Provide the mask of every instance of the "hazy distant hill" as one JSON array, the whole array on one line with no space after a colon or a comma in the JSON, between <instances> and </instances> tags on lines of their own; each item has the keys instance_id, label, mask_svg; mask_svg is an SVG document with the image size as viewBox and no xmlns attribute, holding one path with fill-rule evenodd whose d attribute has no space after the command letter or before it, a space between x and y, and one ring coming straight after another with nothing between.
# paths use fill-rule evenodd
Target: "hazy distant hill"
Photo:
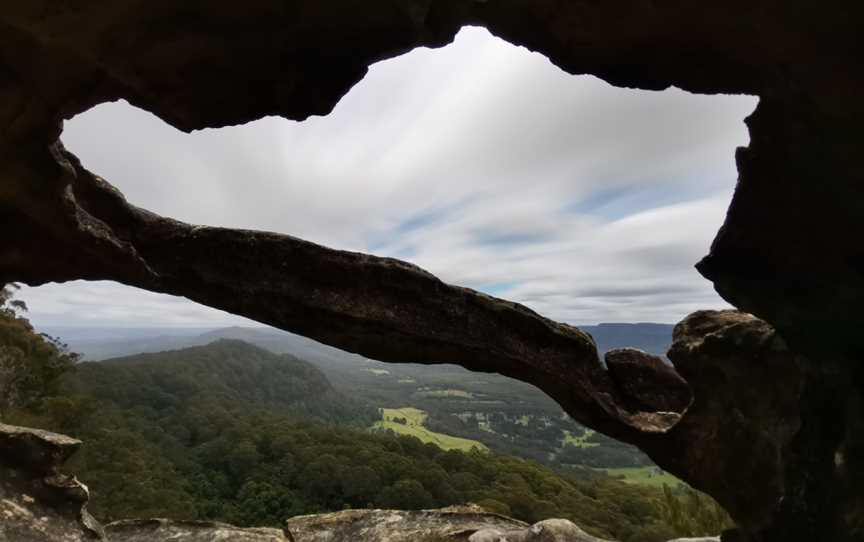
<instances>
[{"instance_id":1,"label":"hazy distant hill","mask_svg":"<svg viewBox=\"0 0 864 542\"><path fill-rule=\"evenodd\" d=\"M95 328L71 326L48 326L38 330L58 338L69 346L71 350L80 354L84 360L95 361L136 354L157 352L207 344L208 340L199 337L212 329L208 328L165 328L161 327L145 328Z\"/></svg>"},{"instance_id":2,"label":"hazy distant hill","mask_svg":"<svg viewBox=\"0 0 864 542\"><path fill-rule=\"evenodd\" d=\"M155 352L206 344L220 338L244 340L275 352L289 352L302 359L320 363L341 365L365 359L304 337L272 328L230 327L217 329L197 328L90 328L69 326L65 327L46 327L42 331L60 338L69 344L72 350L82 354L86 360L99 360L140 353ZM628 346L639 348L658 355L664 355L671 343L673 325L653 323L602 323L598 325L587 325L579 327L593 336L601 353L610 349Z\"/></svg>"},{"instance_id":3,"label":"hazy distant hill","mask_svg":"<svg viewBox=\"0 0 864 542\"><path fill-rule=\"evenodd\" d=\"M277 353L289 353L299 358L313 363L321 369L332 365L353 365L366 359L362 356L346 352L298 335L272 328L227 327L210 331L197 337L206 342L222 338L242 340L262 347Z\"/></svg>"},{"instance_id":4,"label":"hazy distant hill","mask_svg":"<svg viewBox=\"0 0 864 542\"><path fill-rule=\"evenodd\" d=\"M579 326L582 330L591 334L594 339L601 354L613 348L634 347L656 355L664 356L671 345L674 324L650 323L602 323L595 326Z\"/></svg>"}]
</instances>

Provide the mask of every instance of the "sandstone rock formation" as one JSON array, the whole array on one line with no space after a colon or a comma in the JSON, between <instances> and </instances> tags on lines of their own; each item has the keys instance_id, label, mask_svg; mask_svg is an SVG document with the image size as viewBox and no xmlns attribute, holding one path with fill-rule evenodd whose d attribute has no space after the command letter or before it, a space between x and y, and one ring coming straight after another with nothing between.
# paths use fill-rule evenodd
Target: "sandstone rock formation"
<instances>
[{"instance_id":1,"label":"sandstone rock formation","mask_svg":"<svg viewBox=\"0 0 864 542\"><path fill-rule=\"evenodd\" d=\"M59 467L81 445L80 441L65 436L43 431L0 424L0 542L37 542L58 541L79 542L102 539L103 535L100 525L86 512L87 488L76 480L59 473Z\"/></svg>"},{"instance_id":2,"label":"sandstone rock formation","mask_svg":"<svg viewBox=\"0 0 864 542\"><path fill-rule=\"evenodd\" d=\"M473 534L468 538L468 542L608 542L601 539L591 536L570 521L561 519L549 519L537 523L529 527L516 530L503 531L499 529L483 529Z\"/></svg>"},{"instance_id":3,"label":"sandstone rock formation","mask_svg":"<svg viewBox=\"0 0 864 542\"><path fill-rule=\"evenodd\" d=\"M754 316L736 311L700 311L689 316L675 327L673 344L668 354L678 371L693 387L694 401L681 422L662 438L641 441L642 448L662 467L672 467L695 487L709 492L741 523L750 526L765 525L778 513L777 508L792 485L797 458L796 446L802 424L802 413L798 410L803 389L805 360L790 351L785 342L771 326Z\"/></svg>"},{"instance_id":4,"label":"sandstone rock formation","mask_svg":"<svg viewBox=\"0 0 864 542\"><path fill-rule=\"evenodd\" d=\"M292 517L286 523L286 530L295 542L346 542L351 541L374 542L429 542L443 540L465 541L476 532L485 529L507 530L524 529L529 526L520 521L487 512L476 506L455 506L443 509L418 511L382 510L347 510L335 513Z\"/></svg>"},{"instance_id":5,"label":"sandstone rock formation","mask_svg":"<svg viewBox=\"0 0 864 542\"><path fill-rule=\"evenodd\" d=\"M610 377L616 384L626 403L633 410L680 412L687 411L693 400L693 393L687 382L677 373L675 369L660 358L634 348L618 348L606 353L604 359Z\"/></svg>"},{"instance_id":6,"label":"sandstone rock formation","mask_svg":"<svg viewBox=\"0 0 864 542\"><path fill-rule=\"evenodd\" d=\"M9 232L0 245L0 282L19 281L31 284L78 279L105 279L179 295L385 361L456 362L475 370L500 372L538 385L582 423L643 447L668 470L712 493L732 511L742 528L737 536L760 540L850 539L864 529L864 432L861 421L864 402L859 309L864 299L864 266L860 155L863 114L860 27L864 3L850 0L830 4L779 0L558 2L554 0L380 0L252 0L239 8L236 2L33 1L4 3L0 18L0 231ZM183 130L231 125L273 114L296 120L327 113L373 62L422 46L443 46L466 24L482 25L500 37L542 53L571 74L591 73L615 85L656 90L673 85L693 92L758 94L758 110L747 120L752 143L737 153L739 182L724 225L699 269L727 301L769 322L797 355L791 378L754 375L732 351L723 355L736 369L680 370L696 396L688 414L651 409L669 406L644 401L644 383L630 386L627 365L612 379L601 367L591 338L571 327L550 321L521 306L441 282L416 267L395 260L331 250L284 235L186 225L131 206L106 181L88 172L59 142L63 120L105 101L125 99ZM746 506L748 494L723 485L737 475L740 457L760 457L770 474L752 478L756 506ZM733 401L772 396L781 403L748 405ZM685 433L705 438L686 450L681 443ZM650 361L632 377L654 379ZM725 417L709 406L724 393ZM765 350L757 350L767 365L781 363ZM697 428L688 418L727 429ZM720 342L738 349L735 337Z\"/></svg>"},{"instance_id":7,"label":"sandstone rock formation","mask_svg":"<svg viewBox=\"0 0 864 542\"><path fill-rule=\"evenodd\" d=\"M239 528L225 523L197 521L176 521L160 519L149 519L147 520L124 520L111 523L105 526L105 531L110 542L166 542L171 541L194 542L212 542L216 541L245 542L287 542L291 540L280 529L268 528Z\"/></svg>"}]
</instances>

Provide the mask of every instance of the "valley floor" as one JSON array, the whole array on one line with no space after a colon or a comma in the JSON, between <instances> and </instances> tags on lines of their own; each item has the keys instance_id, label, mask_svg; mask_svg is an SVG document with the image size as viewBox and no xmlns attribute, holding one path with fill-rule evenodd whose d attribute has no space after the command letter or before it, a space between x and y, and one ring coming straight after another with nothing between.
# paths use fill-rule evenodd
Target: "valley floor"
<instances>
[{"instance_id":1,"label":"valley floor","mask_svg":"<svg viewBox=\"0 0 864 542\"><path fill-rule=\"evenodd\" d=\"M468 452L472 450L489 451L485 445L475 440L456 437L431 431L423 425L428 416L425 411L411 407L392 409L388 408L382 409L382 420L377 422L373 426L373 430L389 430L401 435L413 436L425 443L432 443L444 450L456 450Z\"/></svg>"}]
</instances>

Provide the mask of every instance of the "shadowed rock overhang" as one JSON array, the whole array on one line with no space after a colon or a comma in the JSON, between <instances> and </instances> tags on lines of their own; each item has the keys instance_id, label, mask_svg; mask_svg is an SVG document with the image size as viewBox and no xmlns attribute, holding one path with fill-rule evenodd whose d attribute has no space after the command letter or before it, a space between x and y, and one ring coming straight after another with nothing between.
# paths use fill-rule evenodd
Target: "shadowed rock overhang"
<instances>
[{"instance_id":1,"label":"shadowed rock overhang","mask_svg":"<svg viewBox=\"0 0 864 542\"><path fill-rule=\"evenodd\" d=\"M864 295L864 200L861 196L862 40L863 3L848 0L827 6L799 1L656 2L646 1L460 0L352 0L167 2L167 1L4 2L0 14L0 222L0 280L33 284L80 279L110 280L188 298L384 361L456 362L472 370L500 372L538 385L582 423L642 447L671 471L719 498L754 540L790 540L831 530L835 540L851 539L862 521L862 471L860 306ZM758 94L759 106L747 120L752 143L736 152L739 180L725 223L698 269L730 303L771 323L762 333L782 336L796 380L783 386L794 407L753 419L729 410L729 417L770 444L763 450L788 450L768 464L779 473L748 512L747 497L705 463L735 467L730 446L714 441L702 447L702 460L676 454L689 414L658 409L690 402L652 400L650 386L677 381L653 362L621 363L608 373L601 366L591 337L570 326L550 321L522 306L442 282L419 268L396 260L333 250L284 235L188 225L131 206L111 184L86 170L59 142L63 121L99 103L123 98L184 131L237 124L272 114L295 120L328 113L374 62L423 46L442 47L465 25L483 25L497 36L541 53L570 74L593 74L615 85L657 90L673 85L692 92ZM686 371L696 410L704 393L736 395L724 387L706 388L704 372ZM772 384L742 368L742 378L727 385L774 393ZM724 333L731 345L751 344ZM636 375L650 383L633 385Z\"/></svg>"}]
</instances>

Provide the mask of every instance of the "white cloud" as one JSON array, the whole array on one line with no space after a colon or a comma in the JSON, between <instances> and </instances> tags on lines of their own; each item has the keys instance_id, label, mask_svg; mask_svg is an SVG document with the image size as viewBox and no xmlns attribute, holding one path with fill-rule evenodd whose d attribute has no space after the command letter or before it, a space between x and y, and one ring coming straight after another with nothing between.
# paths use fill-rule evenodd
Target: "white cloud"
<instances>
[{"instance_id":1,"label":"white cloud","mask_svg":"<svg viewBox=\"0 0 864 542\"><path fill-rule=\"evenodd\" d=\"M736 177L732 150L748 141L742 120L755 106L753 97L695 96L680 91L642 92L614 88L594 78L569 76L544 58L491 37L484 29L465 29L451 46L437 50L420 50L380 63L339 103L331 115L298 123L272 117L238 127L182 134L148 114L123 104L103 105L69 122L62 139L92 169L119 187L133 203L160 213L195 223L279 231L335 247L407 258L450 282L482 288L527 304L544 314L571 322L677 320L692 310L723 305L707 283L691 267L705 253L720 223ZM25 290L21 296L30 302L34 322L213 325L234 322L236 318L188 302L113 285L76 283Z\"/></svg>"},{"instance_id":2,"label":"white cloud","mask_svg":"<svg viewBox=\"0 0 864 542\"><path fill-rule=\"evenodd\" d=\"M192 302L184 298L161 294L106 281L90 282L76 281L63 284L49 284L36 288L24 288L19 296L27 302L31 319L37 327L55 326L110 327L169 327L173 326L192 327L204 326L259 325L250 320Z\"/></svg>"}]
</instances>

